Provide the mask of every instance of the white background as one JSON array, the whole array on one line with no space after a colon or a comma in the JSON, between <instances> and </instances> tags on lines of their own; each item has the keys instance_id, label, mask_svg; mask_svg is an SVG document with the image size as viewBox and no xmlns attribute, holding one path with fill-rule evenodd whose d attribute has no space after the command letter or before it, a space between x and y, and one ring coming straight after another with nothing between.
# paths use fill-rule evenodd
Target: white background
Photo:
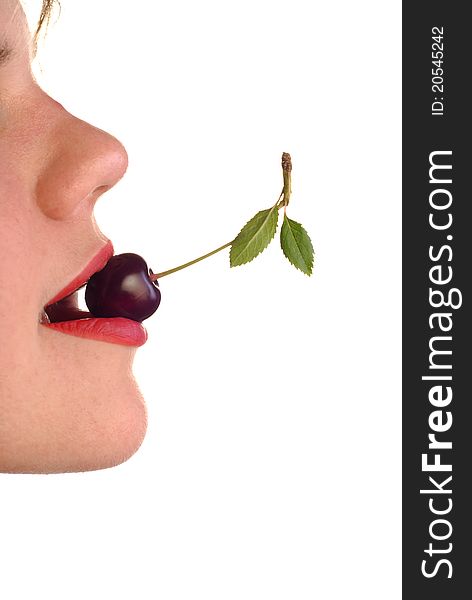
<instances>
[{"instance_id":1,"label":"white background","mask_svg":"<svg viewBox=\"0 0 472 600\"><path fill-rule=\"evenodd\" d=\"M307 278L288 264L276 241L250 265L230 270L227 251L161 282L163 300L157 314L147 322L150 340L137 354L134 370L150 410L148 434L139 452L123 466L95 473L43 476L0 476L0 597L5 600L54 599L226 600L399 599L400 591L400 2L243 1L234 2L198 1L62 0L62 15L41 44L36 74L44 88L74 114L117 136L127 148L131 162L125 178L97 203L97 222L119 251L142 253L154 271L168 269L231 240L252 214L275 203L282 186L279 156L286 150L293 158L293 194L289 215L309 229L316 251L314 276ZM40 1L28 0L35 18Z\"/></svg>"}]
</instances>

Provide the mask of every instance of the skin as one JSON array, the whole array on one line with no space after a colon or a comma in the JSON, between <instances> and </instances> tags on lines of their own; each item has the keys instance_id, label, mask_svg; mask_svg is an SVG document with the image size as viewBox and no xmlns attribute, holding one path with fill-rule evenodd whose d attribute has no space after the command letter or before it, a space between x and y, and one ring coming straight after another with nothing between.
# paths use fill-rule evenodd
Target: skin
<instances>
[{"instance_id":1,"label":"skin","mask_svg":"<svg viewBox=\"0 0 472 600\"><path fill-rule=\"evenodd\" d=\"M93 210L96 200L122 177L127 167L127 154L120 142L110 135L73 116L38 87L31 73L31 37L21 5L17 0L0 0L0 50L5 43L14 51L11 59L0 67L0 365L0 472L23 473L47 473L95 470L114 466L128 459L140 446L146 431L146 408L131 371L135 348L75 337L53 331L39 324L39 316L44 305L80 272L107 241L94 222Z\"/></svg>"}]
</instances>

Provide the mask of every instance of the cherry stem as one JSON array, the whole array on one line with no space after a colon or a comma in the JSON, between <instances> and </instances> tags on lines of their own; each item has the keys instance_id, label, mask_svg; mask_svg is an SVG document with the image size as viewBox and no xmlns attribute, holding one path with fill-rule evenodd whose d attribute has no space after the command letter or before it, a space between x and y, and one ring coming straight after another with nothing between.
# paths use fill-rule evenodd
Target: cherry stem
<instances>
[{"instance_id":1,"label":"cherry stem","mask_svg":"<svg viewBox=\"0 0 472 600\"><path fill-rule=\"evenodd\" d=\"M208 253L193 260L171 269L160 273L150 275L151 282L168 275L183 269L187 267L197 263L213 255L230 246L234 242L232 241Z\"/></svg>"},{"instance_id":2,"label":"cherry stem","mask_svg":"<svg viewBox=\"0 0 472 600\"><path fill-rule=\"evenodd\" d=\"M286 208L289 202L291 194L291 174L292 166L290 154L284 152L282 155L282 159L283 181L284 183L282 191L275 205L277 210L283 207L284 209L284 214L286 214ZM151 281L155 281L167 275L174 273L199 262L215 254L232 245L233 240L208 253L193 260L176 267L157 274L151 273L149 277Z\"/></svg>"},{"instance_id":3,"label":"cherry stem","mask_svg":"<svg viewBox=\"0 0 472 600\"><path fill-rule=\"evenodd\" d=\"M286 207L289 202L291 194L291 173L292 167L291 158L290 154L284 152L282 155L282 165L284 186L283 188L284 206Z\"/></svg>"}]
</instances>

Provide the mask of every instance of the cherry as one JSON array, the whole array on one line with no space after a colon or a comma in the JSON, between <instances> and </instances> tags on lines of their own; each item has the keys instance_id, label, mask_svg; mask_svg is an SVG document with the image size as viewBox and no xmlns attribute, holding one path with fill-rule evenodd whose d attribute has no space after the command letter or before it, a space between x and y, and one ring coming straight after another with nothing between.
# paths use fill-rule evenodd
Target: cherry
<instances>
[{"instance_id":1,"label":"cherry","mask_svg":"<svg viewBox=\"0 0 472 600\"><path fill-rule=\"evenodd\" d=\"M96 317L124 317L140 322L151 316L159 307L161 296L157 281L151 281L150 277L152 273L142 257L133 253L125 253L112 257L101 271L94 274L88 281L85 292L85 301L92 315Z\"/></svg>"}]
</instances>

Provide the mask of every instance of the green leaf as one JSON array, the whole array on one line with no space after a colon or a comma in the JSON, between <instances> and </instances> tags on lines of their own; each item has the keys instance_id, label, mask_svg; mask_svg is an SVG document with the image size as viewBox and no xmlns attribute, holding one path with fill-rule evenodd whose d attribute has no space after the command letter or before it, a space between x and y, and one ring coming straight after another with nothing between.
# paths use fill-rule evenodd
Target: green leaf
<instances>
[{"instance_id":1,"label":"green leaf","mask_svg":"<svg viewBox=\"0 0 472 600\"><path fill-rule=\"evenodd\" d=\"M230 266L232 267L241 265L250 262L266 248L274 237L277 228L278 212L276 205L269 209L258 212L241 230L232 243L230 254Z\"/></svg>"},{"instance_id":2,"label":"green leaf","mask_svg":"<svg viewBox=\"0 0 472 600\"><path fill-rule=\"evenodd\" d=\"M308 234L301 224L286 217L285 215L281 230L281 246L284 254L291 263L298 269L309 276L312 274L314 258L314 250L310 238Z\"/></svg>"}]
</instances>

